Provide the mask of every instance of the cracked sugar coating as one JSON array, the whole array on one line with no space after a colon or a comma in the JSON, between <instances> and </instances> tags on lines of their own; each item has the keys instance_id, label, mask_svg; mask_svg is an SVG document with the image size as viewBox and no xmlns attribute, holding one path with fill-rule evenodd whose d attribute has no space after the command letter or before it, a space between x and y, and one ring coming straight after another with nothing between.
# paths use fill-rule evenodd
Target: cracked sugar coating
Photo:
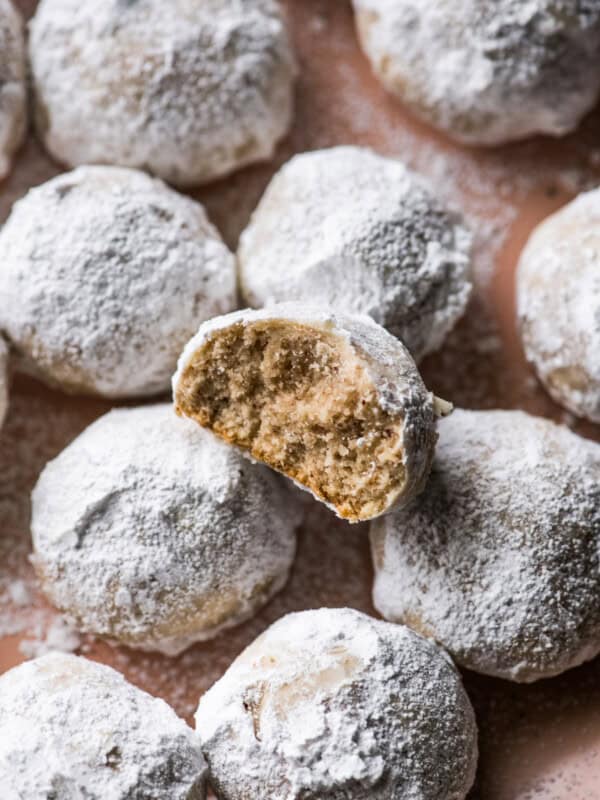
<instances>
[{"instance_id":1,"label":"cracked sugar coating","mask_svg":"<svg viewBox=\"0 0 600 800\"><path fill-rule=\"evenodd\" d=\"M581 119L596 103L600 89L600 76L596 67L600 56L600 4L595 0L437 0L433 2L416 2L412 0L353 0L359 37L375 72L387 89L396 95L421 118L446 132L456 140L473 145L495 145L540 133L559 137L575 129Z\"/></svg>"},{"instance_id":2,"label":"cracked sugar coating","mask_svg":"<svg viewBox=\"0 0 600 800\"><path fill-rule=\"evenodd\" d=\"M32 497L33 562L45 594L78 628L138 648L176 654L194 642L207 639L251 616L284 586L295 554L295 528L300 519L279 479L263 467L253 466L237 452L189 421L176 418L170 404L112 411L95 422L43 470Z\"/></svg>"},{"instance_id":3,"label":"cracked sugar coating","mask_svg":"<svg viewBox=\"0 0 600 800\"><path fill-rule=\"evenodd\" d=\"M249 455L291 478L342 517L352 521L372 518L415 496L425 486L436 442L435 417L438 405L426 389L410 355L400 342L365 315L345 315L327 308L289 302L258 311L244 310L207 321L184 349L173 384L176 411L197 421Z\"/></svg>"},{"instance_id":4,"label":"cracked sugar coating","mask_svg":"<svg viewBox=\"0 0 600 800\"><path fill-rule=\"evenodd\" d=\"M9 377L9 354L8 347L0 335L0 428L1 428L7 413L9 401L8 395Z\"/></svg>"},{"instance_id":5,"label":"cracked sugar coating","mask_svg":"<svg viewBox=\"0 0 600 800\"><path fill-rule=\"evenodd\" d=\"M289 161L273 178L241 239L238 254L242 292L249 306L259 307L282 301L304 301L333 306L344 312L368 314L401 340L417 361L439 347L464 311L471 292L469 251L472 238L456 216L442 207L418 178L399 161L379 156L369 149L346 146L302 154Z\"/></svg>"},{"instance_id":6,"label":"cracked sugar coating","mask_svg":"<svg viewBox=\"0 0 600 800\"><path fill-rule=\"evenodd\" d=\"M473 711L456 669L443 651L404 627L387 624L350 609L324 609L287 615L274 624L238 657L222 678L202 697L196 716L196 726L209 767L210 779L220 799L227 800L267 797L271 800L397 800L402 797L423 800L463 800L472 783L477 759L477 733Z\"/></svg>"},{"instance_id":7,"label":"cracked sugar coating","mask_svg":"<svg viewBox=\"0 0 600 800\"><path fill-rule=\"evenodd\" d=\"M532 234L521 257L517 273L517 306L522 339L527 358L534 366L540 379L554 400L579 416L600 422L600 239L598 228L600 224L600 189L581 195L539 225Z\"/></svg>"},{"instance_id":8,"label":"cracked sugar coating","mask_svg":"<svg viewBox=\"0 0 600 800\"><path fill-rule=\"evenodd\" d=\"M206 766L194 733L164 701L153 697L131 685L116 670L74 655L53 653L20 665L0 677L0 794L7 800L25 797L29 800L61 800L83 798L91 800L204 800Z\"/></svg>"},{"instance_id":9,"label":"cracked sugar coating","mask_svg":"<svg viewBox=\"0 0 600 800\"><path fill-rule=\"evenodd\" d=\"M26 55L23 20L10 0L0 0L0 180L7 175L11 167L13 155L22 143L26 131L27 113Z\"/></svg>"},{"instance_id":10,"label":"cracked sugar coating","mask_svg":"<svg viewBox=\"0 0 600 800\"><path fill-rule=\"evenodd\" d=\"M457 411L440 423L440 438L429 483L421 497L407 508L372 525L371 534L375 567L374 604L386 619L408 625L445 646L460 665L487 674L523 682L556 675L600 653L600 445L581 438L563 426L516 411Z\"/></svg>"},{"instance_id":11,"label":"cracked sugar coating","mask_svg":"<svg viewBox=\"0 0 600 800\"><path fill-rule=\"evenodd\" d=\"M166 391L181 348L203 320L235 308L236 298L234 259L199 204L138 171L108 167L81 167L33 189L13 207L12 213L0 233L0 325L20 355L23 368L68 391L97 394L112 398L150 395Z\"/></svg>"},{"instance_id":12,"label":"cracked sugar coating","mask_svg":"<svg viewBox=\"0 0 600 800\"><path fill-rule=\"evenodd\" d=\"M287 132L291 121L296 68L280 7L275 0L169 0L42 0L31 24L30 53L35 90L37 128L49 152L65 164L106 163L143 168L175 184L188 186L210 181L244 165L271 157L279 139Z\"/></svg>"}]
</instances>

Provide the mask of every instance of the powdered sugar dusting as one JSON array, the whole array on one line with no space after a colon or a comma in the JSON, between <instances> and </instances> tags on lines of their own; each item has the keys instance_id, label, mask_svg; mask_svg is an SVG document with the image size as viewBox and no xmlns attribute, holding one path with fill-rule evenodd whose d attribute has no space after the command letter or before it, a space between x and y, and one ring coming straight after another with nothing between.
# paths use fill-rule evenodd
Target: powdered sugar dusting
<instances>
[{"instance_id":1,"label":"powdered sugar dusting","mask_svg":"<svg viewBox=\"0 0 600 800\"><path fill-rule=\"evenodd\" d=\"M348 609L323 609L288 615L274 624L235 661L220 681L201 699L195 723L209 764L210 777L221 797L231 800L246 797L268 796L272 800L341 800L350 796L380 800L414 796L427 800L463 800L472 782L477 754L475 720L458 675L443 652L405 628L380 622Z\"/></svg>"},{"instance_id":2,"label":"powdered sugar dusting","mask_svg":"<svg viewBox=\"0 0 600 800\"><path fill-rule=\"evenodd\" d=\"M176 800L204 800L206 766L193 733L162 700L153 698L130 685L115 670L75 656L53 653L15 668L0 678L0 791L5 799L25 795L30 798L69 797L120 800L136 797L158 797Z\"/></svg>"},{"instance_id":3,"label":"powdered sugar dusting","mask_svg":"<svg viewBox=\"0 0 600 800\"><path fill-rule=\"evenodd\" d=\"M0 335L0 428L1 428L5 418L8 407L9 399L9 383L8 360L8 346L4 340Z\"/></svg>"},{"instance_id":4,"label":"powdered sugar dusting","mask_svg":"<svg viewBox=\"0 0 600 800\"><path fill-rule=\"evenodd\" d=\"M108 163L148 169L164 179L180 185L194 185L222 176L245 164L270 157L278 140L285 134L291 122L295 64L280 9L275 0L184 0L131 2L83 0L42 0L31 24L30 53L36 93L36 118L38 129L51 154L67 164Z\"/></svg>"},{"instance_id":5,"label":"powdered sugar dusting","mask_svg":"<svg viewBox=\"0 0 600 800\"><path fill-rule=\"evenodd\" d=\"M16 205L0 234L0 325L22 357L24 367L67 389L117 397L155 394L166 389L180 349L202 320L235 306L235 262L200 205L140 172L108 167L82 167L37 187Z\"/></svg>"},{"instance_id":6,"label":"powdered sugar dusting","mask_svg":"<svg viewBox=\"0 0 600 800\"><path fill-rule=\"evenodd\" d=\"M520 681L530 681L558 674L600 653L600 445L581 438L552 422L515 411L457 411L439 423L440 438L427 491L408 508L372 524L371 535L376 574L374 604L387 619L403 622L444 645L462 665L481 672Z\"/></svg>"},{"instance_id":7,"label":"powdered sugar dusting","mask_svg":"<svg viewBox=\"0 0 600 800\"><path fill-rule=\"evenodd\" d=\"M382 158L366 148L337 147L294 157L273 178L240 241L238 255L242 291L248 304L258 307L280 301L299 300L333 306L345 311L367 313L402 341L417 361L439 347L464 310L471 292L469 260L471 237L457 217L443 208L417 176L409 172L400 161Z\"/></svg>"},{"instance_id":8,"label":"powdered sugar dusting","mask_svg":"<svg viewBox=\"0 0 600 800\"><path fill-rule=\"evenodd\" d=\"M9 172L14 154L22 142L26 130L27 112L26 64L24 26L21 17L10 0L0 0L0 180Z\"/></svg>"},{"instance_id":9,"label":"powdered sugar dusting","mask_svg":"<svg viewBox=\"0 0 600 800\"><path fill-rule=\"evenodd\" d=\"M77 628L141 648L174 654L247 618L283 587L294 557L298 514L272 472L251 466L241 455L192 423L177 418L169 404L117 410L99 419L44 469L32 496L33 561L45 592L56 606L65 612Z\"/></svg>"},{"instance_id":10,"label":"powdered sugar dusting","mask_svg":"<svg viewBox=\"0 0 600 800\"><path fill-rule=\"evenodd\" d=\"M359 35L375 71L389 90L396 94L419 115L461 141L472 144L495 145L540 133L562 136L574 129L582 117L595 104L600 88L595 66L600 50L600 13L595 3L576 0L477 0L416 4L410 0L354 0Z\"/></svg>"},{"instance_id":11,"label":"powdered sugar dusting","mask_svg":"<svg viewBox=\"0 0 600 800\"><path fill-rule=\"evenodd\" d=\"M518 316L527 357L534 365L540 378L555 400L577 415L600 422L600 363L598 357L600 346L600 237L597 232L600 221L600 189L579 196L567 206L545 221L534 231L521 257L518 272Z\"/></svg>"}]
</instances>

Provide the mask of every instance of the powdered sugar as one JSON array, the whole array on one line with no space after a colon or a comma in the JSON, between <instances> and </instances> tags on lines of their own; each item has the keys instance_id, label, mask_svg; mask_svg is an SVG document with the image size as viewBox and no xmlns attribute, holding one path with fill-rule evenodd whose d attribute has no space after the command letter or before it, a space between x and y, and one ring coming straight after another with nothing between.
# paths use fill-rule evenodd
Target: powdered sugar
<instances>
[{"instance_id":1,"label":"powdered sugar","mask_svg":"<svg viewBox=\"0 0 600 800\"><path fill-rule=\"evenodd\" d=\"M50 152L62 161L73 165L85 163L109 163L145 168L178 185L194 185L222 176L245 164L272 156L276 142L287 132L291 119L295 65L280 9L275 0L170 0L98 1L87 0L42 0L31 24L30 54L36 91L36 124Z\"/></svg>"},{"instance_id":2,"label":"powdered sugar","mask_svg":"<svg viewBox=\"0 0 600 800\"><path fill-rule=\"evenodd\" d=\"M129 800L133 798L167 798L171 800L204 800L206 767L193 732L162 700L154 698L128 684L121 675L109 668L75 656L51 654L11 670L0 678L0 795L5 799L25 796L31 800L45 800L51 797L84 797L93 800Z\"/></svg>"},{"instance_id":3,"label":"powdered sugar","mask_svg":"<svg viewBox=\"0 0 600 800\"><path fill-rule=\"evenodd\" d=\"M534 365L540 378L554 399L576 414L600 423L600 275L598 269L600 262L600 237L597 230L600 220L600 189L580 196L540 225L533 233L521 257L518 273L517 294L520 326L527 357Z\"/></svg>"},{"instance_id":4,"label":"powdered sugar","mask_svg":"<svg viewBox=\"0 0 600 800\"><path fill-rule=\"evenodd\" d=\"M457 411L439 424L440 438L427 491L407 508L372 524L371 538L376 572L374 603L387 619L403 622L444 645L462 665L486 673L525 682L555 675L600 653L600 446L544 419L513 411Z\"/></svg>"},{"instance_id":5,"label":"powdered sugar","mask_svg":"<svg viewBox=\"0 0 600 800\"><path fill-rule=\"evenodd\" d=\"M298 300L329 305L349 313L367 313L404 342L416 360L439 347L465 308L470 295L469 262L470 236L455 214L445 211L416 175L409 172L400 161L380 157L366 148L339 147L296 156L275 175L241 238L238 254L242 292L250 305L259 306L283 301Z\"/></svg>"},{"instance_id":6,"label":"powdered sugar","mask_svg":"<svg viewBox=\"0 0 600 800\"><path fill-rule=\"evenodd\" d=\"M382 623L350 609L323 609L288 615L274 624L239 656L226 673L202 698L196 716L196 726L209 766L211 780L222 800L238 800L249 797L267 797L271 800L391 800L402 797L424 800L460 800L464 797L473 780L477 754L475 718L457 673L441 650L405 628Z\"/></svg>"},{"instance_id":7,"label":"powdered sugar","mask_svg":"<svg viewBox=\"0 0 600 800\"><path fill-rule=\"evenodd\" d=\"M576 0L469 0L417 3L412 0L354 0L360 38L375 71L388 89L396 94L419 115L465 143L491 145L522 138L538 133L561 136L574 129L584 114L594 105L600 90L600 81L595 67L600 53L600 10L595 2Z\"/></svg>"},{"instance_id":8,"label":"powdered sugar","mask_svg":"<svg viewBox=\"0 0 600 800\"><path fill-rule=\"evenodd\" d=\"M26 128L27 112L26 105L27 99L26 76L26 53L23 21L10 0L0 0L0 181L8 172L15 152L22 142Z\"/></svg>"},{"instance_id":9,"label":"powdered sugar","mask_svg":"<svg viewBox=\"0 0 600 800\"><path fill-rule=\"evenodd\" d=\"M5 418L8 407L9 398L8 393L9 376L8 367L8 357L9 353L8 348L2 336L0 336L0 428L1 428Z\"/></svg>"},{"instance_id":10,"label":"powdered sugar","mask_svg":"<svg viewBox=\"0 0 600 800\"><path fill-rule=\"evenodd\" d=\"M152 394L165 391L181 347L202 320L235 307L235 262L198 203L179 195L141 172L107 167L83 167L60 176L32 190L16 204L0 235L0 324L24 360L25 367L71 391L84 391L112 397Z\"/></svg>"},{"instance_id":11,"label":"powdered sugar","mask_svg":"<svg viewBox=\"0 0 600 800\"><path fill-rule=\"evenodd\" d=\"M300 520L292 502L271 472L251 465L237 453L194 424L177 418L168 404L115 411L99 419L44 469L33 494L32 530L34 542L34 564L47 595L81 629L134 646L173 654L245 619L271 598L285 583L295 553L295 528Z\"/></svg>"},{"instance_id":12,"label":"powdered sugar","mask_svg":"<svg viewBox=\"0 0 600 800\"><path fill-rule=\"evenodd\" d=\"M63 617L55 617L44 631L39 631L38 637L25 639L20 642L19 650L28 659L39 657L52 652L73 653L82 646L82 641L77 631ZM22 595L22 599L26 598L28 594ZM27 591L24 583L23 588Z\"/></svg>"}]
</instances>

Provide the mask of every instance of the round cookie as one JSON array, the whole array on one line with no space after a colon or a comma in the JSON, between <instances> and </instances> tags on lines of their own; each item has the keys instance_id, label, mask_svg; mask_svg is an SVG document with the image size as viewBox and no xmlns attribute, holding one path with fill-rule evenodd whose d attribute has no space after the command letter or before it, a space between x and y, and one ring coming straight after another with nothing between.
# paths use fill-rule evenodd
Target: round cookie
<instances>
[{"instance_id":1,"label":"round cookie","mask_svg":"<svg viewBox=\"0 0 600 800\"><path fill-rule=\"evenodd\" d=\"M110 398L151 395L166 391L181 348L203 320L236 307L235 260L206 216L202 206L138 171L108 167L81 167L31 190L15 207L0 233L0 325L21 357L21 366L47 381L68 391L102 395Z\"/></svg>"},{"instance_id":2,"label":"round cookie","mask_svg":"<svg viewBox=\"0 0 600 800\"><path fill-rule=\"evenodd\" d=\"M527 358L534 366L540 379L554 400L578 416L600 423L600 259L599 255L600 190L596 189L580 196L540 224L533 232L522 254L517 273L517 306L521 335Z\"/></svg>"},{"instance_id":3,"label":"round cookie","mask_svg":"<svg viewBox=\"0 0 600 800\"><path fill-rule=\"evenodd\" d=\"M248 305L259 307L282 301L302 301L329 305L343 312L368 314L403 342L417 361L439 347L464 311L471 292L469 251L472 238L455 214L444 208L416 176L397 160L385 158L366 148L346 146L301 154L288 161L273 178L240 241L238 255L241 290Z\"/></svg>"},{"instance_id":4,"label":"round cookie","mask_svg":"<svg viewBox=\"0 0 600 800\"><path fill-rule=\"evenodd\" d=\"M0 677L0 794L5 799L26 797L30 800L81 798L88 800L130 800L134 798L181 800L204 800L206 767L195 734L164 701L153 697L131 685L116 671L106 666L72 655L53 653L20 665Z\"/></svg>"},{"instance_id":5,"label":"round cookie","mask_svg":"<svg viewBox=\"0 0 600 800\"><path fill-rule=\"evenodd\" d=\"M22 143L26 131L27 111L26 61L26 51L23 20L10 0L0 0L0 181L7 175L11 167L13 155Z\"/></svg>"},{"instance_id":6,"label":"round cookie","mask_svg":"<svg viewBox=\"0 0 600 800\"><path fill-rule=\"evenodd\" d=\"M0 429L5 419L8 408L9 400L8 396L9 374L8 368L9 360L9 350L4 340L0 335Z\"/></svg>"},{"instance_id":7,"label":"round cookie","mask_svg":"<svg viewBox=\"0 0 600 800\"><path fill-rule=\"evenodd\" d=\"M538 134L562 136L575 129L583 116L595 105L600 91L600 76L596 67L600 56L600 4L594 0L439 0L435 2L416 2L412 0L353 0L359 38L376 74L387 89L397 96L418 116L461 142L472 145L496 145Z\"/></svg>"},{"instance_id":8,"label":"round cookie","mask_svg":"<svg viewBox=\"0 0 600 800\"><path fill-rule=\"evenodd\" d=\"M137 648L177 654L196 641L204 640L250 617L284 586L295 554L295 531L299 518L278 478L262 467L253 466L237 452L188 421L177 419L169 404L112 411L95 422L43 470L32 496L33 563L45 594L79 629Z\"/></svg>"},{"instance_id":9,"label":"round cookie","mask_svg":"<svg viewBox=\"0 0 600 800\"><path fill-rule=\"evenodd\" d=\"M173 383L175 409L179 415L190 417L255 459L286 475L345 519L353 522L370 519L412 499L425 486L437 438L435 427L436 417L448 404L439 401L426 389L410 355L402 343L365 315L345 315L327 308L289 302L257 311L243 310L206 321L183 351Z\"/></svg>"},{"instance_id":10,"label":"round cookie","mask_svg":"<svg viewBox=\"0 0 600 800\"><path fill-rule=\"evenodd\" d=\"M413 797L423 800L463 800L472 783L477 759L477 731L473 712L457 671L443 651L404 627L387 624L350 609L325 609L289 614L275 623L236 659L222 678L202 697L196 716L196 727L209 768L210 779L220 800L243 800L260 797L278 800L388 800Z\"/></svg>"},{"instance_id":11,"label":"round cookie","mask_svg":"<svg viewBox=\"0 0 600 800\"><path fill-rule=\"evenodd\" d=\"M213 180L249 163L270 158L279 139L287 132L291 121L296 68L281 10L276 0L128 0L41 0L30 27L30 54L35 92L35 115L38 132L50 153L65 164L106 163L145 169L176 185L191 186Z\"/></svg>"},{"instance_id":12,"label":"round cookie","mask_svg":"<svg viewBox=\"0 0 600 800\"><path fill-rule=\"evenodd\" d=\"M443 645L464 668L524 683L556 675L600 653L600 445L581 438L563 426L516 411L457 411L439 424L440 438L427 490L411 506L372 524L371 535L375 571L374 604L386 619L408 625Z\"/></svg>"}]
</instances>

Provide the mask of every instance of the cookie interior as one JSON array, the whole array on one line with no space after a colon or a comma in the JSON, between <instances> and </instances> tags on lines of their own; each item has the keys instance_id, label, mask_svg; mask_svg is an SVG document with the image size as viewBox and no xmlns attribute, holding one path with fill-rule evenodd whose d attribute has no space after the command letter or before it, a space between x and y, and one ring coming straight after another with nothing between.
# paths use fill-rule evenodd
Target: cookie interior
<instances>
[{"instance_id":1,"label":"cookie interior","mask_svg":"<svg viewBox=\"0 0 600 800\"><path fill-rule=\"evenodd\" d=\"M403 420L399 413L392 414L381 407L377 390L367 371L364 357L344 338L324 328L283 320L262 320L252 323L240 322L218 331L196 351L180 377L175 398L177 413L190 417L222 438L308 488L319 498L332 505L340 516L355 522L375 516L389 507L390 497L400 493L405 481L402 446Z\"/></svg>"}]
</instances>

